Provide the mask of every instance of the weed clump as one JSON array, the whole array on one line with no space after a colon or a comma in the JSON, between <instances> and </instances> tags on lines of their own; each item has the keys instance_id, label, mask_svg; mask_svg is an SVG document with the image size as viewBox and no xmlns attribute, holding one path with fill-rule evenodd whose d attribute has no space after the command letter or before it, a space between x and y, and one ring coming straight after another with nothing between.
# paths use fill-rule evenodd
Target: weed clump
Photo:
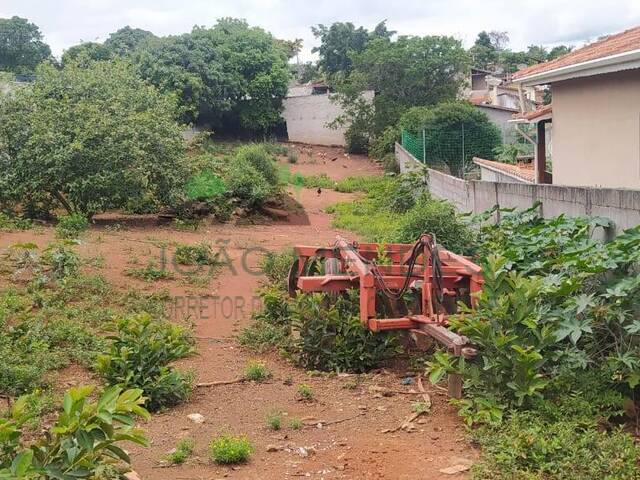
<instances>
[{"instance_id":1,"label":"weed clump","mask_svg":"<svg viewBox=\"0 0 640 480\"><path fill-rule=\"evenodd\" d=\"M249 381L259 382L263 382L267 380L271 377L271 373L263 362L251 361L247 366L244 373L244 378Z\"/></svg>"},{"instance_id":2,"label":"weed clump","mask_svg":"<svg viewBox=\"0 0 640 480\"><path fill-rule=\"evenodd\" d=\"M60 238L77 238L89 228L89 221L85 215L79 214L62 215L58 219L58 223L56 226L56 235Z\"/></svg>"},{"instance_id":3,"label":"weed clump","mask_svg":"<svg viewBox=\"0 0 640 480\"><path fill-rule=\"evenodd\" d=\"M178 443L174 451L167 455L167 460L172 464L180 464L184 463L193 452L195 448L195 441L191 439L181 439Z\"/></svg>"},{"instance_id":4,"label":"weed clump","mask_svg":"<svg viewBox=\"0 0 640 480\"><path fill-rule=\"evenodd\" d=\"M253 450L253 448L249 440L243 436L233 436L229 434L224 434L213 440L210 446L210 452L211 458L215 463L222 464L237 464L247 462Z\"/></svg>"}]
</instances>

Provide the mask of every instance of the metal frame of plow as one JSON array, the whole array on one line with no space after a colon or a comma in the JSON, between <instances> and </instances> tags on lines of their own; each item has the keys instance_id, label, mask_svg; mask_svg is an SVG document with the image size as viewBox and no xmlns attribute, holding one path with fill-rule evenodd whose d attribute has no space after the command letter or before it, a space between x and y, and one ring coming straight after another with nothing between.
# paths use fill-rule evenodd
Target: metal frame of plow
<instances>
[{"instance_id":1,"label":"metal frame of plow","mask_svg":"<svg viewBox=\"0 0 640 480\"><path fill-rule=\"evenodd\" d=\"M409 330L414 340L423 335L435 339L455 355L471 358L477 353L468 343L468 339L448 329L447 313L442 305L443 298L447 296L454 297L465 291L469 294L471 305L475 306L475 294L481 290L483 281L481 268L464 257L437 247L433 236L425 234L414 244L383 244L350 242L339 236L331 248L301 245L294 247L297 258L292 267L289 276L289 293L294 296L297 291L339 293L351 289L360 289L360 318L364 326L372 331ZM379 292L384 293L392 304L408 289L421 290L420 313L388 318L376 318L376 299ZM335 259L332 264L339 264L322 275L304 275L311 258ZM461 379L455 375L449 375L449 394L457 399L461 396ZM378 263L380 255L384 256L387 264Z\"/></svg>"}]
</instances>

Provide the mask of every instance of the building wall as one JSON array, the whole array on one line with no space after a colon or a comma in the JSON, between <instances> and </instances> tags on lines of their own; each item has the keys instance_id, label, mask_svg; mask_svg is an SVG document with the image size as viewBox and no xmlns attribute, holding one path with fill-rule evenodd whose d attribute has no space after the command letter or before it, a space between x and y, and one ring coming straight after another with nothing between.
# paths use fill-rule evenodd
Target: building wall
<instances>
[{"instance_id":1,"label":"building wall","mask_svg":"<svg viewBox=\"0 0 640 480\"><path fill-rule=\"evenodd\" d=\"M613 223L612 227L606 232L608 237L640 224L640 190L606 188L576 187L538 184L508 183L489 181L466 181L429 168L424 178L432 195L439 198L448 200L454 204L458 211L478 213L484 212L498 205L503 208L528 208L541 201L541 213L544 218L550 218L563 214L570 216L599 216L609 218ZM396 158L403 172L424 166L398 144L396 144Z\"/></svg>"},{"instance_id":2,"label":"building wall","mask_svg":"<svg viewBox=\"0 0 640 480\"><path fill-rule=\"evenodd\" d=\"M552 84L553 104L553 183L561 185L639 188L640 184L640 70L628 71L564 81Z\"/></svg>"},{"instance_id":3,"label":"building wall","mask_svg":"<svg viewBox=\"0 0 640 480\"><path fill-rule=\"evenodd\" d=\"M514 124L509 122L513 117L514 112L490 107L491 106L477 105L475 106L487 115L491 122L495 124L500 129L502 136L503 143L510 143L514 141L516 136Z\"/></svg>"},{"instance_id":4,"label":"building wall","mask_svg":"<svg viewBox=\"0 0 640 480\"><path fill-rule=\"evenodd\" d=\"M330 145L345 146L344 134L346 129L343 127L332 129L326 126L344 112L342 108L336 103L331 100L329 94L320 94L316 95L309 95L289 97L284 100L284 106L283 117L286 122L289 141L320 145ZM362 94L367 99L372 101L374 94L371 90Z\"/></svg>"}]
</instances>

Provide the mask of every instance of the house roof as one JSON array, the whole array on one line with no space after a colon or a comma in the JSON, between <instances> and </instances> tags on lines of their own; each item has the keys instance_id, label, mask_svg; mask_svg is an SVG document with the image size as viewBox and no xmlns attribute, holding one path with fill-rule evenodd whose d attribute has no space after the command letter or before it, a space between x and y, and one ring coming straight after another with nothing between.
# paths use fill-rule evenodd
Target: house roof
<instances>
[{"instance_id":1,"label":"house roof","mask_svg":"<svg viewBox=\"0 0 640 480\"><path fill-rule=\"evenodd\" d=\"M562 73L565 77L570 73L575 74L567 78L586 75L575 75L576 72L592 70L589 74L607 73L611 68L604 71L593 70L597 67L626 64L626 68L639 68L637 63L628 64L632 60L636 60L636 54L640 59L640 26L625 31L607 36L567 54L550 61L525 68L518 71L512 77L515 82L525 82L530 79L531 84L548 83L553 80L553 75L557 76ZM560 77L556 81L564 79Z\"/></svg>"},{"instance_id":2,"label":"house roof","mask_svg":"<svg viewBox=\"0 0 640 480\"><path fill-rule=\"evenodd\" d=\"M525 120L529 122L536 122L540 120L547 119L551 118L552 112L552 106L553 105L549 104L535 110L527 112L522 113L514 116L515 119L520 120Z\"/></svg>"},{"instance_id":3,"label":"house roof","mask_svg":"<svg viewBox=\"0 0 640 480\"><path fill-rule=\"evenodd\" d=\"M524 165L522 164L518 165L508 164L500 162L478 158L474 156L473 160L477 165L493 170L511 177L513 177L527 183L535 183L535 174L532 165L528 164Z\"/></svg>"}]
</instances>

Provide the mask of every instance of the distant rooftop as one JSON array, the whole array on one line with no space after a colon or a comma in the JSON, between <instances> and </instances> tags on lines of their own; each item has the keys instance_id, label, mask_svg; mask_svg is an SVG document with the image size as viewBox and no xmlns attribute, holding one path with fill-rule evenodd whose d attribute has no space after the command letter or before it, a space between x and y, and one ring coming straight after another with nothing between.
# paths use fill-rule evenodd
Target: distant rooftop
<instances>
[{"instance_id":1,"label":"distant rooftop","mask_svg":"<svg viewBox=\"0 0 640 480\"><path fill-rule=\"evenodd\" d=\"M517 82L533 81L537 79L541 82L552 80L552 74L558 76L569 71L574 72L579 69L590 70L597 66L627 63L626 68L638 68L637 58L633 54L638 53L640 59L640 26L625 31L604 37L594 42L553 60L521 69L512 76L513 80ZM591 73L606 73L606 70ZM563 80L561 76L556 80ZM573 76L586 76L573 74ZM630 63L633 59L634 63Z\"/></svg>"}]
</instances>

